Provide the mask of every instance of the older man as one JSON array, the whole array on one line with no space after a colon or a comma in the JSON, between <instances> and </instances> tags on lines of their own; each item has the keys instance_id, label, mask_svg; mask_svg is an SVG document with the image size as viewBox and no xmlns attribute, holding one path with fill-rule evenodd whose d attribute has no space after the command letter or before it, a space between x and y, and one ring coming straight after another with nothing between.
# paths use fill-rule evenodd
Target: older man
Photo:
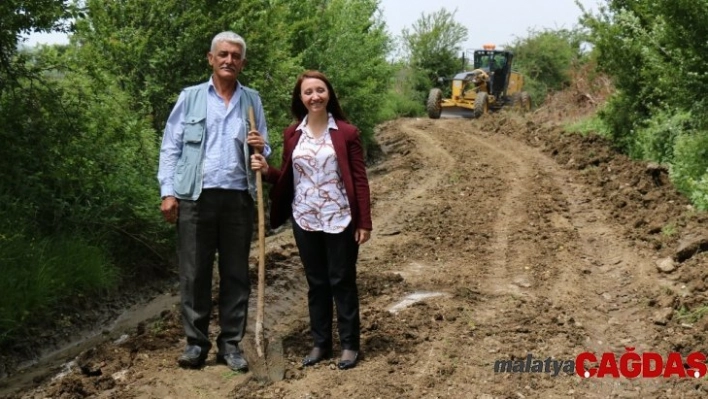
<instances>
[{"instance_id":1,"label":"older man","mask_svg":"<svg viewBox=\"0 0 708 399\"><path fill-rule=\"evenodd\" d=\"M262 103L258 93L240 84L237 77L246 64L246 43L242 37L232 32L221 32L214 37L207 56L213 72L209 81L183 90L168 119L161 147L158 176L162 196L161 212L168 222L177 224L178 247L182 317L187 344L178 362L181 367L198 368L204 364L211 346L208 331L212 303L211 294L213 265L217 251L220 281L218 310L220 330L217 340L217 362L224 363L235 371L245 371L249 367L238 346L245 332L250 288L248 257L253 230L255 187L252 172L248 166L249 151L254 149L268 156L267 129ZM249 107L254 109L257 126L248 126Z\"/></svg>"}]
</instances>

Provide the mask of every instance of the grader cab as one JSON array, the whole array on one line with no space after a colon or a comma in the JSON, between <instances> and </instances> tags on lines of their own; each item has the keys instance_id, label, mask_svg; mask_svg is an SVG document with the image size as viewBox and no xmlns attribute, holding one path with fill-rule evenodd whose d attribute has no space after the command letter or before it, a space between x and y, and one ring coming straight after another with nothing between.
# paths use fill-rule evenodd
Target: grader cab
<instances>
[{"instance_id":1,"label":"grader cab","mask_svg":"<svg viewBox=\"0 0 708 399\"><path fill-rule=\"evenodd\" d=\"M523 90L524 80L522 75L512 70L513 52L496 50L494 45L485 45L483 49L474 51L473 70L459 73L452 78L451 98L443 98L443 91L437 87L430 90L426 105L427 114L430 118L437 119L446 114L477 118L486 113L500 109L505 106L511 106L523 110L530 110L531 102L529 94Z\"/></svg>"}]
</instances>

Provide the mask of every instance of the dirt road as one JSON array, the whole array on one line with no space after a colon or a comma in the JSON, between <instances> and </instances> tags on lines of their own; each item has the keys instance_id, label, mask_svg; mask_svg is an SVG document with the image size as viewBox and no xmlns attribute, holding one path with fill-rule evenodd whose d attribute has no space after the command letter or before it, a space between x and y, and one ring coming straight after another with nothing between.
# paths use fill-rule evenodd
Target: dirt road
<instances>
[{"instance_id":1,"label":"dirt road","mask_svg":"<svg viewBox=\"0 0 708 399\"><path fill-rule=\"evenodd\" d=\"M704 310L708 239L707 215L693 211L668 183L665 172L614 154L601 140L566 135L541 112L529 118L503 113L473 121L458 119L402 119L382 125L376 137L384 155L370 170L375 230L371 241L360 249L359 286L362 302L363 360L355 369L343 372L334 367L336 360L307 369L299 367L300 358L309 350L305 284L290 233L286 231L268 239L267 335L283 337L285 380L267 384L256 381L251 374L233 374L210 359L203 370L181 370L174 363L184 345L176 312L166 311L156 324L142 325L128 339L98 347L80 357L66 376L38 381L37 388L16 395L26 398L340 398L703 398L708 388L705 378L580 378L573 369L554 371L553 366L539 372L495 372L495 361L552 359L566 366L583 352L624 354L628 347L638 353L707 352Z\"/></svg>"}]
</instances>

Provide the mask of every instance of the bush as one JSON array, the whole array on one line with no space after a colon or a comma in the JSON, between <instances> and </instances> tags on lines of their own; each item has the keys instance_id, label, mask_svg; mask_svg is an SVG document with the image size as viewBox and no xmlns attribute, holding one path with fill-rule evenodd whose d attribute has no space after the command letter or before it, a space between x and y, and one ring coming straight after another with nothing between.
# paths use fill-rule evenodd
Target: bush
<instances>
[{"instance_id":1,"label":"bush","mask_svg":"<svg viewBox=\"0 0 708 399\"><path fill-rule=\"evenodd\" d=\"M398 69L391 81L392 82L384 97L383 103L379 110L378 120L389 120L401 117L411 117L420 116L425 113L425 102L427 99L427 91L424 93L418 90L418 86L416 82L426 81L426 77L422 72L414 70L399 63Z\"/></svg>"},{"instance_id":2,"label":"bush","mask_svg":"<svg viewBox=\"0 0 708 399\"><path fill-rule=\"evenodd\" d=\"M708 86L705 44L705 23L708 17L708 2L662 0L639 0L635 1L611 1L595 15L586 12L581 21L588 30L600 71L611 76L617 91L600 115L611 129L614 145L634 157L670 164L672 179L677 188L689 197L699 208L708 209L708 176L708 141L705 130L708 126L706 92Z\"/></svg>"},{"instance_id":3,"label":"bush","mask_svg":"<svg viewBox=\"0 0 708 399\"><path fill-rule=\"evenodd\" d=\"M674 159L674 146L678 137L686 134L691 128L690 124L692 117L689 112L680 112L676 113L665 110L653 112L650 120L645 123L645 127L637 129L629 154L634 158L651 160L662 163L671 163Z\"/></svg>"},{"instance_id":4,"label":"bush","mask_svg":"<svg viewBox=\"0 0 708 399\"><path fill-rule=\"evenodd\" d=\"M391 91L384 98L382 106L379 110L379 120L390 120L402 117L415 117L424 115L425 110L421 102L413 100L410 96L407 96L397 92Z\"/></svg>"},{"instance_id":5,"label":"bush","mask_svg":"<svg viewBox=\"0 0 708 399\"><path fill-rule=\"evenodd\" d=\"M596 134L606 138L610 137L610 132L608 127L602 119L596 114L595 114L567 126L566 125L565 130L572 133L577 133L586 136L592 134Z\"/></svg>"},{"instance_id":6,"label":"bush","mask_svg":"<svg viewBox=\"0 0 708 399\"><path fill-rule=\"evenodd\" d=\"M32 56L29 67L39 71L17 79L15 89L0 92L0 141L0 168L4 171L0 184L0 268L4 274L0 287L3 297L0 312L0 328L7 340L40 314L57 304L63 304L74 295L86 295L116 287L120 277L127 277L134 273L154 274L153 264L167 265L166 259L173 251L172 229L160 219L159 196L155 175L158 155L156 135L148 121L130 111L127 96L108 75L64 66L65 58L52 48Z\"/></svg>"},{"instance_id":7,"label":"bush","mask_svg":"<svg viewBox=\"0 0 708 399\"><path fill-rule=\"evenodd\" d=\"M36 57L37 67L47 71L42 74L20 81L24 89L0 94L0 123L5 127L0 136L7 145L0 149L0 166L4 172L4 178L0 184L0 194L7 198L14 208L10 213L24 215L23 224L31 236L44 237L60 234L89 238L126 266L163 261L160 257L172 249L166 240L172 235L158 213L159 197L156 179L158 152L157 137L148 120L130 111L128 96L116 86L109 75L68 67L49 69L45 64L62 65L65 57L48 50Z\"/></svg>"},{"instance_id":8,"label":"bush","mask_svg":"<svg viewBox=\"0 0 708 399\"><path fill-rule=\"evenodd\" d=\"M690 198L697 208L708 212L708 170L707 170L699 180L693 180L692 185L692 190L690 194Z\"/></svg>"},{"instance_id":9,"label":"bush","mask_svg":"<svg viewBox=\"0 0 708 399\"><path fill-rule=\"evenodd\" d=\"M703 131L697 132L692 132L680 134L676 139L675 145L673 148L673 161L671 165L671 176L674 183L679 190L687 195L699 209L708 210L708 132Z\"/></svg>"},{"instance_id":10,"label":"bush","mask_svg":"<svg viewBox=\"0 0 708 399\"><path fill-rule=\"evenodd\" d=\"M634 139L632 135L633 130L628 130L627 126L633 126L634 120L639 117L631 111L633 98L625 96L620 93L617 93L610 97L604 107L598 112L598 116L603 120L604 124L608 127L613 144L619 150L627 154L634 144Z\"/></svg>"},{"instance_id":11,"label":"bush","mask_svg":"<svg viewBox=\"0 0 708 399\"><path fill-rule=\"evenodd\" d=\"M536 104L542 103L549 92L564 89L571 81L571 66L581 58L581 35L578 31L561 29L559 30L529 31L529 35L524 38L519 38L505 47L515 53L514 68L525 76L525 90L529 93Z\"/></svg>"}]
</instances>

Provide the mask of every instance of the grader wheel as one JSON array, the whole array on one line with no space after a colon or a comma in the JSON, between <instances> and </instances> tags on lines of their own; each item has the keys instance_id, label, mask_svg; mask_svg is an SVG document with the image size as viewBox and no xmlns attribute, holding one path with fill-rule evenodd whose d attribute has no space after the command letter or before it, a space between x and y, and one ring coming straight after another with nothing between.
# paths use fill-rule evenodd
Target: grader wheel
<instances>
[{"instance_id":1,"label":"grader wheel","mask_svg":"<svg viewBox=\"0 0 708 399\"><path fill-rule=\"evenodd\" d=\"M522 109L521 103L522 101L520 92L516 92L511 95L511 99L510 103L512 111L518 111Z\"/></svg>"},{"instance_id":2,"label":"grader wheel","mask_svg":"<svg viewBox=\"0 0 708 399\"><path fill-rule=\"evenodd\" d=\"M531 98L528 92L524 91L523 90L520 94L520 108L522 112L529 112L531 109Z\"/></svg>"},{"instance_id":3,"label":"grader wheel","mask_svg":"<svg viewBox=\"0 0 708 399\"><path fill-rule=\"evenodd\" d=\"M441 115L442 107L441 105L442 101L442 92L439 88L434 88L430 90L428 98L426 104L426 110L429 118L434 119L439 119Z\"/></svg>"},{"instance_id":4,"label":"grader wheel","mask_svg":"<svg viewBox=\"0 0 708 399\"><path fill-rule=\"evenodd\" d=\"M479 92L475 98L474 109L473 113L475 118L478 118L485 114L487 114L489 109L488 96L487 92Z\"/></svg>"}]
</instances>

